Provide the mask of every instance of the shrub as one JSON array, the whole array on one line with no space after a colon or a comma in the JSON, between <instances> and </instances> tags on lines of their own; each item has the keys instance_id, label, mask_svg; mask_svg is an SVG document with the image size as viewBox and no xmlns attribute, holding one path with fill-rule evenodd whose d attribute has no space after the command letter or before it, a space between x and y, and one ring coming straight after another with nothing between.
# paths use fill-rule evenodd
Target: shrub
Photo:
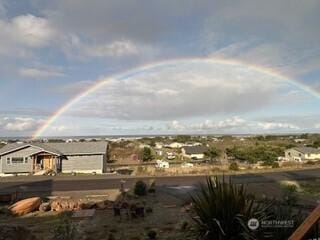
<instances>
[{"instance_id":1,"label":"shrub","mask_svg":"<svg viewBox=\"0 0 320 240\"><path fill-rule=\"evenodd\" d=\"M237 163L236 162L232 162L229 167L229 170L236 171L240 170L239 169L239 167Z\"/></svg>"},{"instance_id":2,"label":"shrub","mask_svg":"<svg viewBox=\"0 0 320 240\"><path fill-rule=\"evenodd\" d=\"M292 184L284 186L283 194L282 198L284 203L287 205L291 206L297 203L298 199L298 195L297 193L298 187L295 185Z\"/></svg>"},{"instance_id":3,"label":"shrub","mask_svg":"<svg viewBox=\"0 0 320 240\"><path fill-rule=\"evenodd\" d=\"M140 196L145 196L147 193L147 186L145 182L141 181L137 181L134 187L134 194Z\"/></svg>"},{"instance_id":4,"label":"shrub","mask_svg":"<svg viewBox=\"0 0 320 240\"><path fill-rule=\"evenodd\" d=\"M271 165L272 168L279 168L279 163L277 162L273 162Z\"/></svg>"},{"instance_id":5,"label":"shrub","mask_svg":"<svg viewBox=\"0 0 320 240\"><path fill-rule=\"evenodd\" d=\"M156 191L156 183L155 179L152 179L151 181L150 179L148 192L151 193L155 193Z\"/></svg>"},{"instance_id":6,"label":"shrub","mask_svg":"<svg viewBox=\"0 0 320 240\"><path fill-rule=\"evenodd\" d=\"M317 162L309 160L304 164L309 165L316 165Z\"/></svg>"},{"instance_id":7,"label":"shrub","mask_svg":"<svg viewBox=\"0 0 320 240\"><path fill-rule=\"evenodd\" d=\"M191 198L192 200L195 225L195 231L198 235L198 239L208 240L215 239L236 239L240 240L249 239L262 239L261 235L262 233L260 228L255 231L251 231L247 225L249 219L254 218L258 219L260 221L270 219L266 212L270 208L270 204L260 204L253 199L255 198L249 197L244 186L233 184L230 178L227 183L224 178L220 181L216 176L214 179L208 177L205 184L201 184L198 190Z\"/></svg>"},{"instance_id":8,"label":"shrub","mask_svg":"<svg viewBox=\"0 0 320 240\"><path fill-rule=\"evenodd\" d=\"M150 148L148 147L144 147L142 151L142 159L144 162L147 161L151 161L153 158L152 152Z\"/></svg>"},{"instance_id":9,"label":"shrub","mask_svg":"<svg viewBox=\"0 0 320 240\"><path fill-rule=\"evenodd\" d=\"M69 213L62 213L59 218L59 220L55 227L54 226L53 235L54 235L53 238L55 240L76 240L77 230L74 224L73 224Z\"/></svg>"},{"instance_id":10,"label":"shrub","mask_svg":"<svg viewBox=\"0 0 320 240\"><path fill-rule=\"evenodd\" d=\"M157 232L155 230L151 230L147 233L148 239L149 240L156 240Z\"/></svg>"}]
</instances>

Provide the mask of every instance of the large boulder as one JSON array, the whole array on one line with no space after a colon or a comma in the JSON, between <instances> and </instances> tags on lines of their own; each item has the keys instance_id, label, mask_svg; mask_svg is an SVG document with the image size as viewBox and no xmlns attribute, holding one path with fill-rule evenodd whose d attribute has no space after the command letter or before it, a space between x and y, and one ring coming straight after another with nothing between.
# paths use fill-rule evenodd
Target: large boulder
<instances>
[{"instance_id":1,"label":"large boulder","mask_svg":"<svg viewBox=\"0 0 320 240\"><path fill-rule=\"evenodd\" d=\"M40 197L32 197L34 198L30 198L19 201L15 203L8 208L11 213L11 214L20 216L34 211L39 209L40 204L41 206L41 202L42 202Z\"/></svg>"},{"instance_id":2,"label":"large boulder","mask_svg":"<svg viewBox=\"0 0 320 240\"><path fill-rule=\"evenodd\" d=\"M1 224L0 227L0 240L36 240L37 238L32 234L30 230L22 226L16 225Z\"/></svg>"}]
</instances>

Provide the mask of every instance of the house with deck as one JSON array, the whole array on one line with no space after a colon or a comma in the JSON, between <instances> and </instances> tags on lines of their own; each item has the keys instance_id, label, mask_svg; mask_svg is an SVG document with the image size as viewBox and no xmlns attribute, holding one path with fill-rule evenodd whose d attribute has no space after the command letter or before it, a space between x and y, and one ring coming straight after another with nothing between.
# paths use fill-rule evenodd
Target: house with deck
<instances>
[{"instance_id":1,"label":"house with deck","mask_svg":"<svg viewBox=\"0 0 320 240\"><path fill-rule=\"evenodd\" d=\"M26 173L30 173L30 174L45 170L52 170L56 172L69 173L73 172L86 173L102 173L106 171L106 167L108 147L108 142L72 142L70 143L34 143L12 144L5 145L4 147L0 148L0 175L9 174Z\"/></svg>"}]
</instances>

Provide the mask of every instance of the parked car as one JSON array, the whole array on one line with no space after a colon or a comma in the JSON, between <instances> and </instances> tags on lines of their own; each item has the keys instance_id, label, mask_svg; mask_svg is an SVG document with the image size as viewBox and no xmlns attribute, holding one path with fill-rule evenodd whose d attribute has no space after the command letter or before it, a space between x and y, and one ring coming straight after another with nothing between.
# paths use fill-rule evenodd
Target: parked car
<instances>
[{"instance_id":1,"label":"parked car","mask_svg":"<svg viewBox=\"0 0 320 240\"><path fill-rule=\"evenodd\" d=\"M167 152L167 159L169 160L173 160L177 157L171 152Z\"/></svg>"},{"instance_id":2,"label":"parked car","mask_svg":"<svg viewBox=\"0 0 320 240\"><path fill-rule=\"evenodd\" d=\"M165 161L161 160L156 160L156 168L169 168L169 163Z\"/></svg>"}]
</instances>

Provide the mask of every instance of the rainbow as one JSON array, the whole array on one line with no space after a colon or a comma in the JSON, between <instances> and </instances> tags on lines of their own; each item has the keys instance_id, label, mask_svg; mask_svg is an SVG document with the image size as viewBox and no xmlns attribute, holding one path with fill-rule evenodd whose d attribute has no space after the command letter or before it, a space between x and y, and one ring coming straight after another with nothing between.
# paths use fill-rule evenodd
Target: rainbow
<instances>
[{"instance_id":1,"label":"rainbow","mask_svg":"<svg viewBox=\"0 0 320 240\"><path fill-rule=\"evenodd\" d=\"M153 62L146 65L136 67L118 74L110 76L106 79L98 80L86 90L77 95L72 98L47 119L47 120L40 128L36 130L32 137L34 139L41 137L46 130L64 113L75 104L85 97L89 95L97 90L102 87L108 84L111 79L117 79L119 78L123 79L127 76L136 72L143 72L152 68L158 67L167 64L177 64L182 62L187 61L193 62L202 61L221 64L239 66L243 66L268 75L275 77L280 78L294 85L315 97L320 99L320 93L314 90L309 87L298 82L293 79L289 78L283 74L274 69L269 68L247 63L242 61L233 60L222 58L202 57L204 58L181 58L163 61Z\"/></svg>"}]
</instances>

